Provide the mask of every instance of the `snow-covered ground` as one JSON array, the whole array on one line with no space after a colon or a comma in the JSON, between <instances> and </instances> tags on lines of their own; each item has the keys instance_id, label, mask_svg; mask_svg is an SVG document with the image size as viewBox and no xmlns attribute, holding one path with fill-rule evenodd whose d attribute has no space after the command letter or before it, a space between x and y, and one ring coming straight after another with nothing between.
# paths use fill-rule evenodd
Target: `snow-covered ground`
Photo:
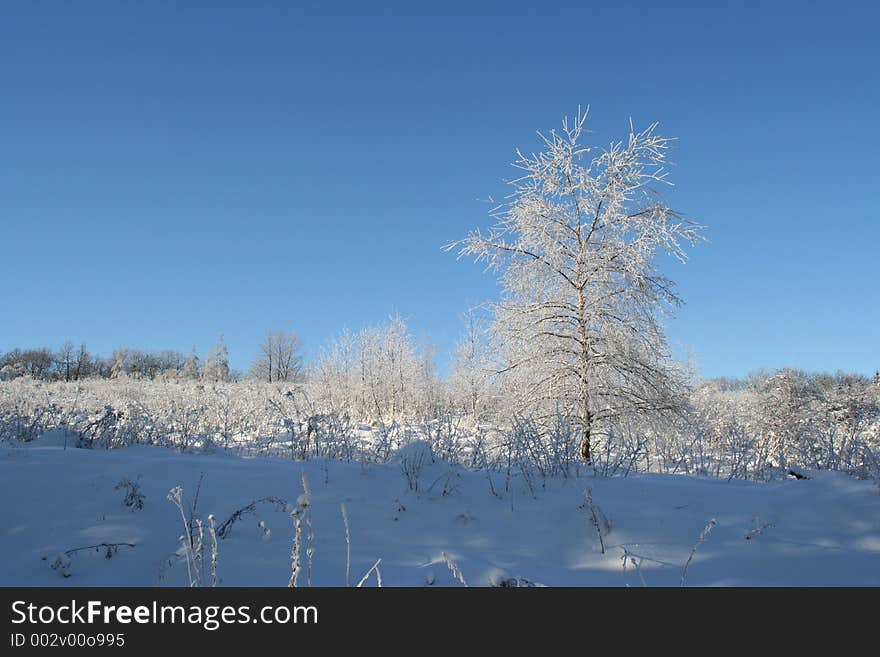
<instances>
[{"instance_id":1,"label":"snow-covered ground","mask_svg":"<svg viewBox=\"0 0 880 657\"><path fill-rule=\"evenodd\" d=\"M350 523L351 585L379 559L383 586L460 586L443 555L447 554L470 586L491 585L512 577L546 585L679 586L684 567L707 523L718 521L697 548L687 570L686 585L880 585L880 497L876 483L858 481L836 472L813 472L810 479L760 483L662 475L644 475L607 479L590 476L535 482L534 497L520 477L512 480L508 491L504 474L493 474L494 495L485 472L471 472L437 461L425 463L416 477L403 474L401 456L386 465L238 457L225 453L183 454L157 447L134 446L110 451L76 449L57 431L30 443L0 446L0 586L187 586L187 561L177 556L182 528L180 513L166 497L170 489L181 485L187 502L192 502L201 478L196 517L214 514L218 525L254 500L274 495L294 503L303 492L301 478L305 472L311 488L312 564L311 581L314 586L345 586L346 540L340 505L345 502ZM263 502L233 525L230 534L219 542L218 571L221 585L285 586L290 578L293 529L290 513ZM119 480L139 480L145 499L141 510L125 507ZM50 567L66 550L104 543L126 543L107 559L107 548L80 551L61 559L65 568ZM590 488L606 549L603 555L584 492ZM423 447L409 445L403 455L411 463ZM375 586L375 575L364 585Z\"/></svg>"}]
</instances>

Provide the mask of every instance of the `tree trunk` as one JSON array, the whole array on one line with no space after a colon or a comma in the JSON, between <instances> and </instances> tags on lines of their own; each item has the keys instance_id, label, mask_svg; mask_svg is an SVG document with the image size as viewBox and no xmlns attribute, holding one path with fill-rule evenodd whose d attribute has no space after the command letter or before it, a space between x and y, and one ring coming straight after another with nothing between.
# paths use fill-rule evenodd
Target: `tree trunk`
<instances>
[{"instance_id":1,"label":"tree trunk","mask_svg":"<svg viewBox=\"0 0 880 657\"><path fill-rule=\"evenodd\" d=\"M587 337L586 299L584 295L583 286L578 291L578 326L581 351L581 385L583 385L582 399L583 403L583 417L581 451L581 455L586 465L591 465L591 446L590 442L591 422L589 377L590 355L590 348ZM581 253L585 249L582 241L581 246Z\"/></svg>"},{"instance_id":2,"label":"tree trunk","mask_svg":"<svg viewBox=\"0 0 880 657\"><path fill-rule=\"evenodd\" d=\"M591 465L591 415L589 409L589 401L586 397L584 404L584 417L581 446L581 455L586 465Z\"/></svg>"}]
</instances>

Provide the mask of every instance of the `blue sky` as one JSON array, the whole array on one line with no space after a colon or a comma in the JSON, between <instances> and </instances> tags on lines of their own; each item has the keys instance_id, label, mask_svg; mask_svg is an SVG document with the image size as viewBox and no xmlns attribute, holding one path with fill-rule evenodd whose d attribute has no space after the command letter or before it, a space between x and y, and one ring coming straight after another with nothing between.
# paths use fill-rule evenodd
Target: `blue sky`
<instances>
[{"instance_id":1,"label":"blue sky","mask_svg":"<svg viewBox=\"0 0 880 657\"><path fill-rule=\"evenodd\" d=\"M486 198L503 194L514 150L538 147L534 131L553 128L580 103L591 105L591 128L599 144L624 136L630 115L638 126L659 120L662 133L676 137L671 204L707 227L707 238L686 265L664 265L687 303L667 325L678 354L690 354L707 377L782 366L871 372L880 365L880 182L878 10L869 3L417 2L385 3L289 2L3 2L0 21L0 349L83 341L100 354L119 346L207 351L222 332L234 366L245 368L266 328L296 330L312 354L338 330L380 322L393 310L408 318L416 336L437 345L441 364L453 348L463 311L498 292L492 276L440 248L488 221Z\"/></svg>"}]
</instances>

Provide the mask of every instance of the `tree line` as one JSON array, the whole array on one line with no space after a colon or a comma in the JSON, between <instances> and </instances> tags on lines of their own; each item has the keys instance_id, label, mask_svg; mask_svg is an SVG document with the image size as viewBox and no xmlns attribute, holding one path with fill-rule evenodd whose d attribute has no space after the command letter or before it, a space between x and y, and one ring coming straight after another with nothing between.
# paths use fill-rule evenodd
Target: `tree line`
<instances>
[{"instance_id":1,"label":"tree line","mask_svg":"<svg viewBox=\"0 0 880 657\"><path fill-rule=\"evenodd\" d=\"M22 349L16 348L0 353L0 380L10 380L25 376L44 381L78 381L92 378L113 379L124 377L149 380L180 380L235 381L245 378L278 382L299 380L302 375L302 357L299 351L299 341L295 333L269 331L260 345L259 352L246 375L230 367L227 348L221 336L204 359L200 358L195 348L187 355L177 350L148 351L131 348L120 348L105 356L92 353L84 342L77 346L69 340L56 350L47 347Z\"/></svg>"}]
</instances>

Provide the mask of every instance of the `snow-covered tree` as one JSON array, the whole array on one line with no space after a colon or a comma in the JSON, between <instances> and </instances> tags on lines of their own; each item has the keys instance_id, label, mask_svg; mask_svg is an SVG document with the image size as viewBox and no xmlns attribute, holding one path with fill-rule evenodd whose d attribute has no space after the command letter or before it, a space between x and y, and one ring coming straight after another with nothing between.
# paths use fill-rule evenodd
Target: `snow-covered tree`
<instances>
[{"instance_id":1,"label":"snow-covered tree","mask_svg":"<svg viewBox=\"0 0 880 657\"><path fill-rule=\"evenodd\" d=\"M126 363L128 356L127 350L123 349L116 349L111 356L110 377L115 379L126 377L127 373Z\"/></svg>"},{"instance_id":2,"label":"snow-covered tree","mask_svg":"<svg viewBox=\"0 0 880 657\"><path fill-rule=\"evenodd\" d=\"M227 348L223 341L223 336L220 335L215 346L209 354L204 365L203 380L214 382L229 380L229 370L228 353Z\"/></svg>"},{"instance_id":3,"label":"snow-covered tree","mask_svg":"<svg viewBox=\"0 0 880 657\"><path fill-rule=\"evenodd\" d=\"M73 343L68 340L61 347L55 355L55 363L58 376L68 382L70 381L75 371L75 349Z\"/></svg>"},{"instance_id":4,"label":"snow-covered tree","mask_svg":"<svg viewBox=\"0 0 880 657\"><path fill-rule=\"evenodd\" d=\"M183 364L182 373L183 378L191 380L198 380L201 375L201 369L200 360L197 354L195 345L193 347L190 355Z\"/></svg>"},{"instance_id":5,"label":"snow-covered tree","mask_svg":"<svg viewBox=\"0 0 880 657\"><path fill-rule=\"evenodd\" d=\"M344 414L353 414L356 406L355 398L357 394L356 372L357 338L346 328L337 339L332 340L322 349L309 378L314 384L320 402L325 409Z\"/></svg>"},{"instance_id":6,"label":"snow-covered tree","mask_svg":"<svg viewBox=\"0 0 880 657\"><path fill-rule=\"evenodd\" d=\"M660 313L680 303L672 282L658 271L654 257L663 252L685 261L685 246L697 242L700 228L666 205L655 186L666 181L665 163L670 140L657 134L655 123L639 133L631 125L628 138L601 149L581 144L587 113L579 111L574 121L564 120L562 131L542 136L544 151L527 156L518 150L515 165L523 174L509 183L514 187L508 201L491 212L496 222L486 234L477 229L465 239L449 245L501 272L502 300L494 306L493 331L506 358L506 369L520 376L522 402L551 414L561 408L581 426L581 455L589 463L593 427L625 411L649 412L669 410L678 405L679 378L670 364Z\"/></svg>"},{"instance_id":7,"label":"snow-covered tree","mask_svg":"<svg viewBox=\"0 0 880 657\"><path fill-rule=\"evenodd\" d=\"M482 420L488 400L486 399L489 381L492 373L490 361L490 349L487 328L481 322L482 318L472 309L463 316L464 328L463 333L456 345L450 375L450 383L458 405L466 410L475 426Z\"/></svg>"},{"instance_id":8,"label":"snow-covered tree","mask_svg":"<svg viewBox=\"0 0 880 657\"><path fill-rule=\"evenodd\" d=\"M315 389L320 402L326 409L360 419L384 422L410 418L431 416L436 411L441 395L433 357L433 347L418 347L409 333L405 320L398 315L392 315L387 323L378 327L365 328L355 335L347 331L324 348L312 372L311 382Z\"/></svg>"},{"instance_id":9,"label":"snow-covered tree","mask_svg":"<svg viewBox=\"0 0 880 657\"><path fill-rule=\"evenodd\" d=\"M76 353L75 360L74 379L79 380L88 376L91 374L92 366L92 358L85 343L82 342Z\"/></svg>"},{"instance_id":10,"label":"snow-covered tree","mask_svg":"<svg viewBox=\"0 0 880 657\"><path fill-rule=\"evenodd\" d=\"M303 361L300 351L300 342L297 334L293 332L275 331L267 331L265 338L260 344L258 356L252 364L250 370L250 377L269 382L293 382L302 380L303 370Z\"/></svg>"},{"instance_id":11,"label":"snow-covered tree","mask_svg":"<svg viewBox=\"0 0 880 657\"><path fill-rule=\"evenodd\" d=\"M0 370L0 381L10 381L22 375L21 370L12 362L4 362Z\"/></svg>"}]
</instances>

